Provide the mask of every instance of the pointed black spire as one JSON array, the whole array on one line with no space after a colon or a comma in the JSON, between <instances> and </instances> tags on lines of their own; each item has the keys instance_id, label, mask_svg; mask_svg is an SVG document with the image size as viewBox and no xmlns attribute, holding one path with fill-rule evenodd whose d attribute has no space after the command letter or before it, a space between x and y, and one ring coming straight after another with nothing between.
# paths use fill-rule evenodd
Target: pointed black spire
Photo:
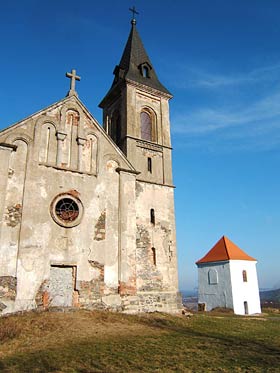
<instances>
[{"instance_id":1,"label":"pointed black spire","mask_svg":"<svg viewBox=\"0 0 280 373\"><path fill-rule=\"evenodd\" d=\"M136 23L135 19L132 19L131 24L131 30L122 56L119 64L114 71L115 77L114 83L116 83L121 79L130 80L150 87L158 90L165 93L170 94L170 93L160 82L157 77L156 73L154 69L147 53L136 28Z\"/></svg>"},{"instance_id":2,"label":"pointed black spire","mask_svg":"<svg viewBox=\"0 0 280 373\"><path fill-rule=\"evenodd\" d=\"M115 67L114 72L115 77L112 86L110 90L102 101L99 106L103 107L108 96L112 97L112 95L117 94L116 90L123 82L134 82L157 90L172 97L171 93L160 83L147 53L136 28L136 21L133 17L131 21L131 30L119 64Z\"/></svg>"}]
</instances>

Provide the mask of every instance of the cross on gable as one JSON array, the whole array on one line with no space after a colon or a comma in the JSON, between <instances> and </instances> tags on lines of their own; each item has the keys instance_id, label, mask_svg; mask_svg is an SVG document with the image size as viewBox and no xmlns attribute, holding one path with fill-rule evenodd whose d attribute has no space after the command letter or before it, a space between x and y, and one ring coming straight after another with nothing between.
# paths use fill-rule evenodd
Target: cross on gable
<instances>
[{"instance_id":1,"label":"cross on gable","mask_svg":"<svg viewBox=\"0 0 280 373\"><path fill-rule=\"evenodd\" d=\"M66 72L66 77L70 78L71 79L70 84L70 89L68 93L68 96L75 95L77 95L77 93L75 89L75 86L76 80L79 81L81 80L81 77L77 75L76 74L76 70L72 68L71 73Z\"/></svg>"}]
</instances>

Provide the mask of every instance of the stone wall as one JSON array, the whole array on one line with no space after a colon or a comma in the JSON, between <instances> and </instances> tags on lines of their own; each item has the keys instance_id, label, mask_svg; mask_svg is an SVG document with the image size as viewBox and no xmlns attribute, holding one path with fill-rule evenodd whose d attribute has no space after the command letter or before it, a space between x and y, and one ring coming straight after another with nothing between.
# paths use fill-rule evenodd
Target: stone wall
<instances>
[{"instance_id":1,"label":"stone wall","mask_svg":"<svg viewBox=\"0 0 280 373\"><path fill-rule=\"evenodd\" d=\"M14 301L16 297L16 294L17 280L15 277L11 276L1 276L0 279L0 313L7 308L6 302L9 301Z\"/></svg>"},{"instance_id":2,"label":"stone wall","mask_svg":"<svg viewBox=\"0 0 280 373\"><path fill-rule=\"evenodd\" d=\"M134 296L123 297L122 302L123 312L128 313L153 312L181 313L182 307L182 298L179 292L175 293L149 292L140 293Z\"/></svg>"}]
</instances>

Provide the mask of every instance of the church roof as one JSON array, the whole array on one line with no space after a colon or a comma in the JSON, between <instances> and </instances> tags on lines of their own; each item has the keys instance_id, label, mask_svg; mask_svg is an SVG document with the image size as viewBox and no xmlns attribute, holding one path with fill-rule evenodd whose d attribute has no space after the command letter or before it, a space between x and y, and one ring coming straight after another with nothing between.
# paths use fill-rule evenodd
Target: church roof
<instances>
[{"instance_id":1,"label":"church roof","mask_svg":"<svg viewBox=\"0 0 280 373\"><path fill-rule=\"evenodd\" d=\"M115 77L111 88L108 93L99 105L101 108L105 99L115 91L115 90L123 81L132 81L150 87L166 94L172 97L171 93L162 85L158 79L149 57L145 49L139 34L136 28L136 22L133 18L131 22L131 30L126 44L119 64L115 68L114 73ZM147 69L145 74L143 73L143 69Z\"/></svg>"},{"instance_id":2,"label":"church roof","mask_svg":"<svg viewBox=\"0 0 280 373\"><path fill-rule=\"evenodd\" d=\"M205 256L196 262L196 264L215 262L233 260L240 260L255 261L257 260L248 255L230 240L227 237L223 236L211 249Z\"/></svg>"}]
</instances>

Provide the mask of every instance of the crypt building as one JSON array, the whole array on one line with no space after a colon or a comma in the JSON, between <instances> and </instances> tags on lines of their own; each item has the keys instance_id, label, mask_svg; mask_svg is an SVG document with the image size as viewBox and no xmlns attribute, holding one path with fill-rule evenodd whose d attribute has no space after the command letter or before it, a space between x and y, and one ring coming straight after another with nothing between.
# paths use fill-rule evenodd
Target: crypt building
<instances>
[{"instance_id":1,"label":"crypt building","mask_svg":"<svg viewBox=\"0 0 280 373\"><path fill-rule=\"evenodd\" d=\"M159 80L138 34L134 18L129 36L119 64L115 68L112 86L99 105L103 112L102 128L77 96L75 84L79 78L74 70L66 75L71 78L71 87L65 98L5 129L0 132L0 314L37 308L60 307L71 307L109 309L130 313L152 311L178 312L181 307L181 301L178 291L178 282L171 152L169 109L168 103L172 96Z\"/></svg>"}]
</instances>

